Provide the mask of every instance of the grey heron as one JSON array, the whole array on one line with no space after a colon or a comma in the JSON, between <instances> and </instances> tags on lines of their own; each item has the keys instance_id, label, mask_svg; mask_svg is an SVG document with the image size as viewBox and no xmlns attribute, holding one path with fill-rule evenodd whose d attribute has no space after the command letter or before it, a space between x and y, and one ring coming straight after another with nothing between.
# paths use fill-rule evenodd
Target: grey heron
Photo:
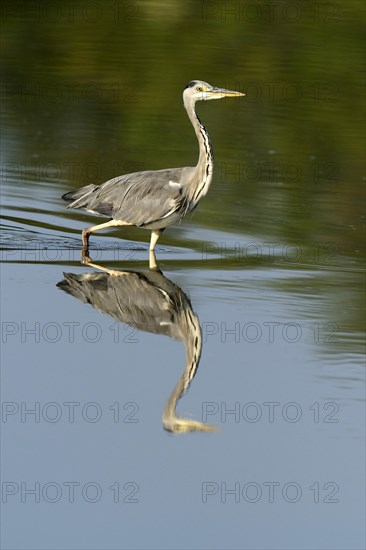
<instances>
[{"instance_id":1,"label":"grey heron","mask_svg":"<svg viewBox=\"0 0 366 550\"><path fill-rule=\"evenodd\" d=\"M211 184L213 172L213 153L209 134L194 110L196 101L242 96L243 93L213 86L204 81L192 80L183 91L183 103L196 134L199 145L199 158L196 167L189 167L137 172L116 177L100 185L91 184L63 195L64 200L71 203L66 208L83 209L88 212L110 218L107 222L92 226L82 231L83 250L88 250L89 237L92 232L113 226L135 226L151 229L150 251L154 251L155 246L161 234L166 227L177 222L196 207L201 198L206 195Z\"/></svg>"},{"instance_id":2,"label":"grey heron","mask_svg":"<svg viewBox=\"0 0 366 550\"><path fill-rule=\"evenodd\" d=\"M215 427L209 424L176 415L177 404L182 395L187 391L197 371L201 355L202 343L201 329L198 317L193 310L190 301L184 292L158 270L141 271L111 270L90 262L90 267L94 267L103 272L78 274L64 273L64 279L56 285L82 302L91 305L100 312L111 317L116 321L127 324L139 330L164 335L182 342L186 350L186 362L183 374L168 399L163 411L163 425L166 430L177 433L192 431L215 432Z\"/></svg>"}]
</instances>

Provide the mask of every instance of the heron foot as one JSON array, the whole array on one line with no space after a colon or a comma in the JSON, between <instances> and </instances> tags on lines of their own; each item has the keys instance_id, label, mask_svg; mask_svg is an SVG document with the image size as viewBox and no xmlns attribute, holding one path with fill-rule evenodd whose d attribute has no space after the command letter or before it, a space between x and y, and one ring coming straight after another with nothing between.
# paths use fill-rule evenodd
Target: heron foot
<instances>
[{"instance_id":1,"label":"heron foot","mask_svg":"<svg viewBox=\"0 0 366 550\"><path fill-rule=\"evenodd\" d=\"M160 271L159 267L157 263L155 254L153 250L149 250L149 269L152 270L156 271Z\"/></svg>"}]
</instances>

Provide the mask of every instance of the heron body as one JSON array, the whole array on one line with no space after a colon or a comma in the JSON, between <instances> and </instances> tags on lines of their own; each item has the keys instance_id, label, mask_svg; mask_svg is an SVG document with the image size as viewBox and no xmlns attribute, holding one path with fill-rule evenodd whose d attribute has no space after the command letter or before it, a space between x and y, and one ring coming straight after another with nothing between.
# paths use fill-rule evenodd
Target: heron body
<instances>
[{"instance_id":1,"label":"heron body","mask_svg":"<svg viewBox=\"0 0 366 550\"><path fill-rule=\"evenodd\" d=\"M206 195L212 180L213 170L213 154L209 134L195 112L195 101L241 96L242 93L212 86L206 82L194 80L189 83L183 93L183 102L189 118L194 128L199 144L199 158L196 167L188 167L136 172L114 178L100 185L89 185L65 194L62 198L70 203L67 208L76 209L83 209L91 213L108 217L109 221L83 230L82 235L84 249L88 248L89 234L103 228L118 226L135 226L151 229L150 251L154 250L157 241L163 230L170 225L178 222L196 207L201 198Z\"/></svg>"}]
</instances>

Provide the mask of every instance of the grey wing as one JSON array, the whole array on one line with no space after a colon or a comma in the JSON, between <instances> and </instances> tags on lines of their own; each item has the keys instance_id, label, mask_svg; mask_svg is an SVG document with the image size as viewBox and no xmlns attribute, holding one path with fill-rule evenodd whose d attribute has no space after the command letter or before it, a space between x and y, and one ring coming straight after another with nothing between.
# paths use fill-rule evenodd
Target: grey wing
<instances>
[{"instance_id":1,"label":"grey wing","mask_svg":"<svg viewBox=\"0 0 366 550\"><path fill-rule=\"evenodd\" d=\"M88 210L109 216L114 219L122 221L127 224L139 226L148 226L173 215L179 210L184 200L183 194L182 179L190 168L177 168L155 171L137 172L107 181L92 192L87 206Z\"/></svg>"},{"instance_id":2,"label":"grey wing","mask_svg":"<svg viewBox=\"0 0 366 550\"><path fill-rule=\"evenodd\" d=\"M109 316L119 322L126 323L140 330L169 336L181 340L177 319L177 298L183 292L159 272L133 272L125 271L116 276L105 273L92 273L80 274L64 273L64 279L58 283L58 287L77 298L84 303L88 303L101 313Z\"/></svg>"}]
</instances>

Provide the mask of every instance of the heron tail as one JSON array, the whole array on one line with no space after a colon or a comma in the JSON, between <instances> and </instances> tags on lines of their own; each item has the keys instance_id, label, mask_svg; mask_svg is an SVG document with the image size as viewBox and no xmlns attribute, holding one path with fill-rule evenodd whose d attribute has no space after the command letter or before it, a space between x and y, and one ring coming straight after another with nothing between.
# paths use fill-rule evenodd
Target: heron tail
<instances>
[{"instance_id":1,"label":"heron tail","mask_svg":"<svg viewBox=\"0 0 366 550\"><path fill-rule=\"evenodd\" d=\"M90 184L75 191L69 192L63 195L62 199L70 203L67 208L81 208L86 207L92 195L99 187L98 185Z\"/></svg>"}]
</instances>

